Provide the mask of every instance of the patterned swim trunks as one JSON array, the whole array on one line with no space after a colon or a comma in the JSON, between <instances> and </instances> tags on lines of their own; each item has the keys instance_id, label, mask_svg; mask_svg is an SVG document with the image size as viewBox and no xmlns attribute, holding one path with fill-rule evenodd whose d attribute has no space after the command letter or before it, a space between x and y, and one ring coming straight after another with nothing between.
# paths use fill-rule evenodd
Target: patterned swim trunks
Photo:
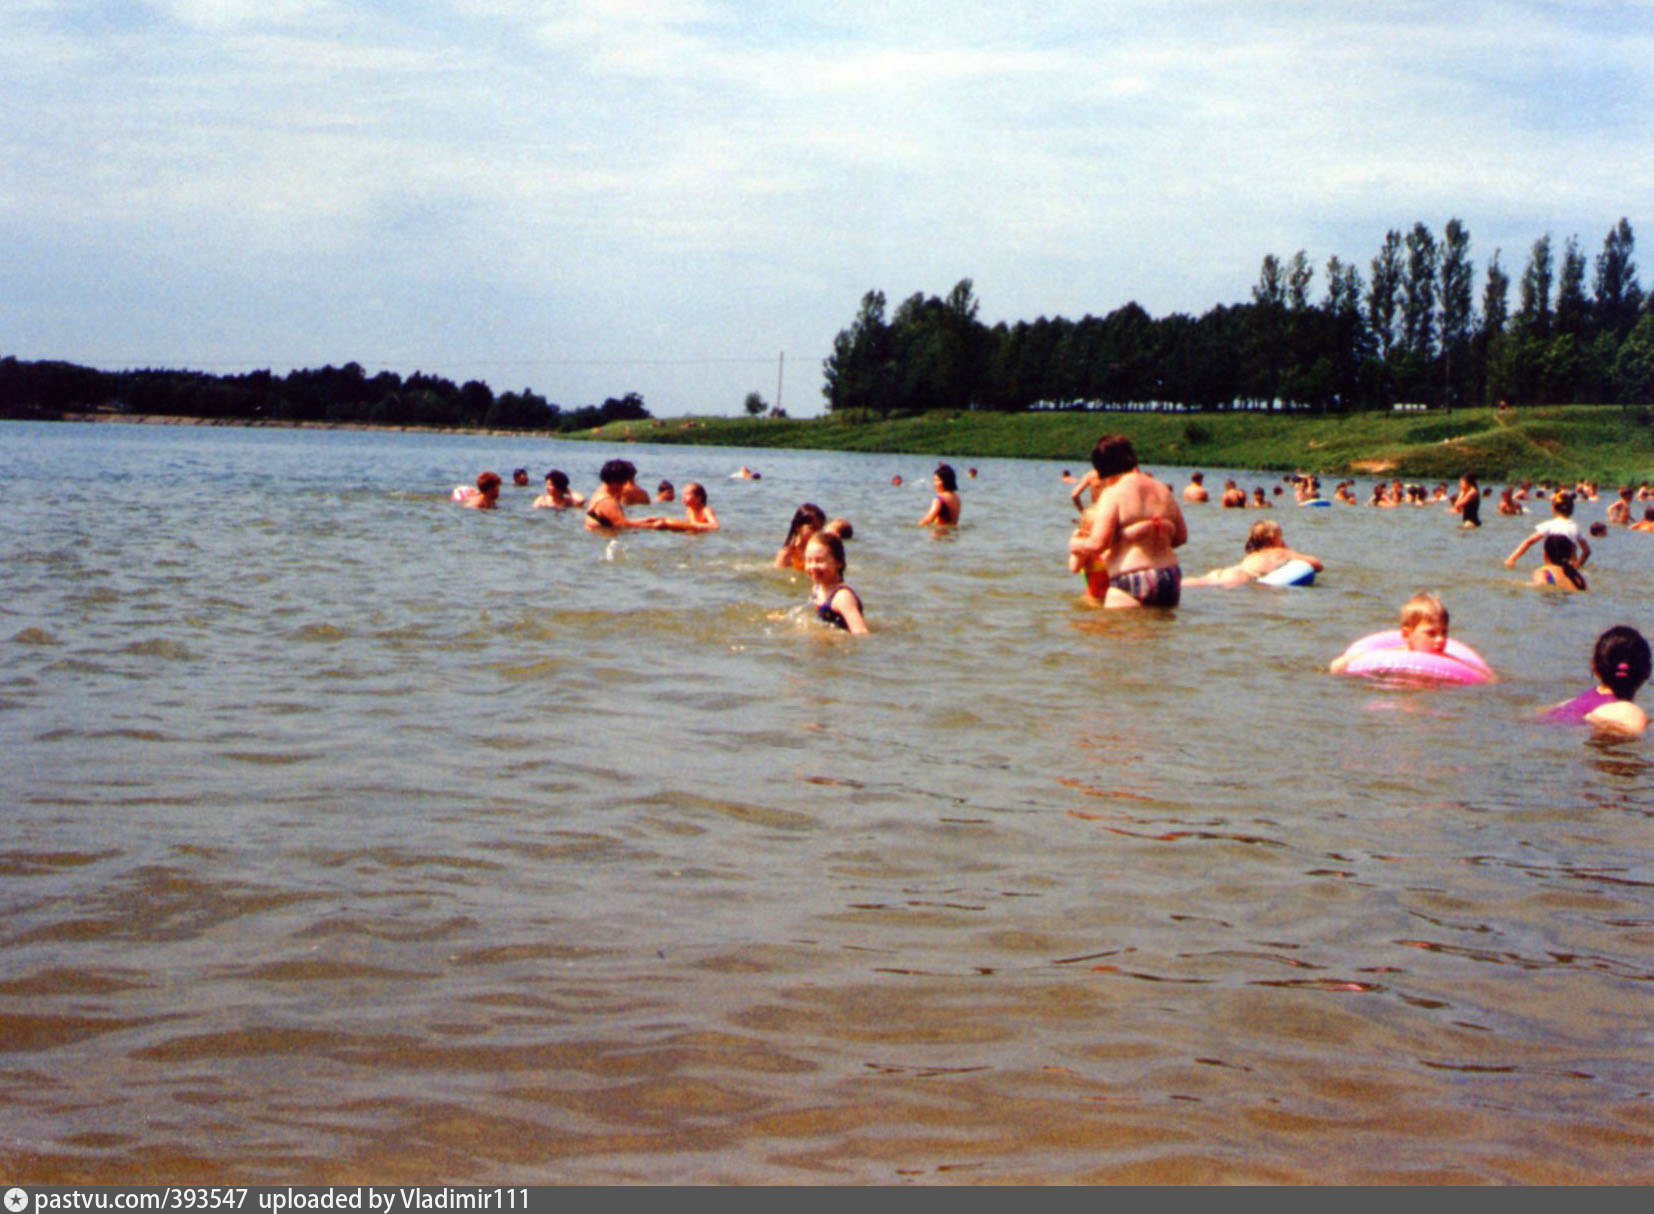
<instances>
[{"instance_id":1,"label":"patterned swim trunks","mask_svg":"<svg viewBox=\"0 0 1654 1214\"><path fill-rule=\"evenodd\" d=\"M1142 606L1163 607L1175 607L1180 603L1181 573L1178 565L1154 569L1140 569L1123 572L1113 577L1109 584L1136 599Z\"/></svg>"}]
</instances>

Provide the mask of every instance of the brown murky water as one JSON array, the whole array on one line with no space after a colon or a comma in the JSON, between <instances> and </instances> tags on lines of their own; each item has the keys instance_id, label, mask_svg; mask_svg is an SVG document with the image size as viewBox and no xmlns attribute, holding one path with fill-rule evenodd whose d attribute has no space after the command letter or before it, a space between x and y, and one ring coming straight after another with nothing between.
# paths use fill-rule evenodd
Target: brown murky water
<instances>
[{"instance_id":1,"label":"brown murky water","mask_svg":"<svg viewBox=\"0 0 1654 1214\"><path fill-rule=\"evenodd\" d=\"M497 439L3 424L0 473L15 503L0 540L0 1173L17 1181L986 1182L1648 1182L1654 1179L1654 807L1647 741L1615 745L1532 720L1537 709L1584 688L1591 641L1611 622L1654 628L1646 606L1654 536L1617 534L1596 545L1591 594L1559 599L1526 589L1498 563L1533 521L1497 519L1466 535L1441 511L1277 510L1291 542L1328 562L1313 590L1188 591L1176 616L1107 617L1079 606L1060 556L1071 520L1055 465L980 460L957 535L920 533L930 460L629 447L645 481L703 479L726 526L719 536L636 535L612 544L508 491L498 515L452 508L444 491L483 468L564 466L584 488L613 450ZM1506 676L1495 686L1425 691L1379 688L1321 673L1349 639L1385 626L1417 587L1444 594L1455 628ZM802 618L803 580L768 567L792 509L807 498L856 521L850 571L877 633L852 640ZM1191 510L1190 571L1233 560L1253 514ZM764 480L725 479L743 461Z\"/></svg>"}]
</instances>

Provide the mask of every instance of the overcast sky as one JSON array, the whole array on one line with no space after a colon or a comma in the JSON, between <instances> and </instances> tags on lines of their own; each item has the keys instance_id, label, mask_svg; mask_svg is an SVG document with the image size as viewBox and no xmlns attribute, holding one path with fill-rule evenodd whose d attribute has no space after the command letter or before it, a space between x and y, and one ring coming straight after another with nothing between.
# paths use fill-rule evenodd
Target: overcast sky
<instances>
[{"instance_id":1,"label":"overcast sky","mask_svg":"<svg viewBox=\"0 0 1654 1214\"><path fill-rule=\"evenodd\" d=\"M1388 229L1463 219L1479 274L1496 247L1514 279L1536 237L1577 235L1590 258L1619 217L1654 224L1654 7L1641 3L1060 0L839 0L819 5L760 0L0 0L0 353L103 367L189 367L222 373L346 363L536 390L567 408L638 390L656 415L737 413L748 390L774 401L784 351L783 405L796 416L820 411L821 362L867 290L941 295L971 277L986 322L1106 313L1133 299L1157 316L1247 299L1263 255L1305 249L1318 270L1334 254L1365 269Z\"/></svg>"}]
</instances>

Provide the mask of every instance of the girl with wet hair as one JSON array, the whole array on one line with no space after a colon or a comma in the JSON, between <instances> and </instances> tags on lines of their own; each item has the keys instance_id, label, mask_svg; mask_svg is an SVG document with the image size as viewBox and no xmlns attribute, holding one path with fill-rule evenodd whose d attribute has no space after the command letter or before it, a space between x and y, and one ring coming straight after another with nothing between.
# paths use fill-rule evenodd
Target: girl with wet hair
<instances>
[{"instance_id":1,"label":"girl with wet hair","mask_svg":"<svg viewBox=\"0 0 1654 1214\"><path fill-rule=\"evenodd\" d=\"M1583 722L1613 733L1639 735L1647 729L1647 714L1633 702L1633 697L1649 677L1651 668L1650 646L1639 631L1630 626L1618 625L1603 632L1595 644L1591 661L1592 672L1599 683L1595 688L1545 712L1545 720L1561 723Z\"/></svg>"},{"instance_id":2,"label":"girl with wet hair","mask_svg":"<svg viewBox=\"0 0 1654 1214\"><path fill-rule=\"evenodd\" d=\"M1547 534L1543 540L1544 563L1533 573L1532 584L1538 586L1554 586L1570 592L1587 591L1586 580L1576 565L1577 548L1571 539L1561 534Z\"/></svg>"},{"instance_id":3,"label":"girl with wet hair","mask_svg":"<svg viewBox=\"0 0 1654 1214\"><path fill-rule=\"evenodd\" d=\"M791 568L804 571L804 549L810 538L824 526L826 519L824 511L817 505L808 502L801 505L795 512L784 542L775 557L774 564L775 568Z\"/></svg>"}]
</instances>

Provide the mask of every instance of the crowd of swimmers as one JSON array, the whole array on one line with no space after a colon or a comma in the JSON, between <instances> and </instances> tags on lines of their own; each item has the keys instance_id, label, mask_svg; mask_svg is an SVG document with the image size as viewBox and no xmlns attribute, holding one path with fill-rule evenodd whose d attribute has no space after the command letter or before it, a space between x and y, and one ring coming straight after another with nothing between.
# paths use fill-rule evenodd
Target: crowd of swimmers
<instances>
[{"instance_id":1,"label":"crowd of swimmers","mask_svg":"<svg viewBox=\"0 0 1654 1214\"><path fill-rule=\"evenodd\" d=\"M1084 575L1087 600L1106 608L1176 607L1184 586L1237 587L1261 581L1295 560L1317 573L1325 567L1318 558L1288 546L1280 523L1268 518L1252 525L1239 561L1184 581L1177 553L1189 537L1182 505L1210 502L1203 472L1194 472L1180 494L1141 467L1129 437L1112 433L1099 439L1091 455L1092 468L1081 479L1063 472L1081 517L1069 540L1069 570ZM582 509L586 529L605 532L634 529L711 533L721 527L702 483L684 483L681 515L629 516L626 507L675 502L679 496L671 482L661 481L653 494L638 484L635 464L614 458L602 465L599 487L587 497L574 491L562 470L548 470L535 509ZM855 532L847 518L828 518L820 506L806 502L796 509L773 566L803 572L811 584L809 605L821 622L857 635L869 631L860 595L846 582L846 543ZM1575 593L1589 589L1582 570L1593 550L1573 517L1578 500L1598 501L1598 486L1585 480L1566 486L1524 481L1501 491L1499 513L1526 514L1528 502L1548 502L1550 515L1504 559L1512 569L1530 548L1540 546L1544 560L1532 573L1532 584ZM1606 730L1636 734L1647 728L1647 717L1632 699L1650 675L1650 646L1637 630L1621 625L1603 632L1591 656L1592 689L1547 712L1548 719L1586 722ZM1437 505L1459 515L1465 528L1480 527L1481 490L1476 477L1466 474L1453 491L1442 481L1432 489L1396 480L1376 484L1368 504L1380 508ZM1222 508L1267 509L1291 487L1294 502L1305 505L1359 505L1353 480L1339 482L1325 498L1318 476L1293 474L1269 494L1259 485L1249 494L1231 478L1218 499ZM1421 655L1449 653L1448 611L1434 595L1420 592L1403 605L1396 649ZM944 462L932 473L933 497L918 525L955 528L964 515L957 474ZM1622 487L1592 534L1606 534L1608 523L1633 530L1654 530L1654 504L1634 523L1632 501L1654 501L1654 485ZM470 509L497 509L502 479L490 470L453 495ZM1335 674L1353 665L1358 645L1331 662ZM744 465L732 477L756 480L760 475ZM514 485L528 485L527 470L513 472Z\"/></svg>"}]
</instances>

